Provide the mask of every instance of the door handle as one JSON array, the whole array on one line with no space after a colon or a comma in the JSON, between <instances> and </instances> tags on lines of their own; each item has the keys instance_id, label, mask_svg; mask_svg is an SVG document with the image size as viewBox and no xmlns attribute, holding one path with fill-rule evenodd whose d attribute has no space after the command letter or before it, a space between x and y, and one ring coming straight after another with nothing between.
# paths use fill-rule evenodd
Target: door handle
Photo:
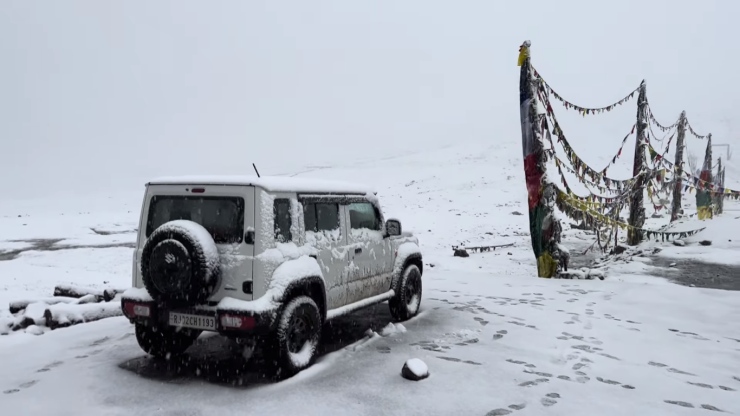
<instances>
[{"instance_id":1,"label":"door handle","mask_svg":"<svg viewBox=\"0 0 740 416\"><path fill-rule=\"evenodd\" d=\"M356 253L354 254L358 254L362 253L362 248L355 248L354 252Z\"/></svg>"}]
</instances>

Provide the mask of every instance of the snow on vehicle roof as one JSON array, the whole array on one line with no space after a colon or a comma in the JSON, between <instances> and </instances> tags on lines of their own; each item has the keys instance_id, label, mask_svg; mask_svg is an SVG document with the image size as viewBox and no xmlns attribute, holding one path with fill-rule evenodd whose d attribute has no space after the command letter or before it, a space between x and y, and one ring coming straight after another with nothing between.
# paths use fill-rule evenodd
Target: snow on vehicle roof
<instances>
[{"instance_id":1,"label":"snow on vehicle roof","mask_svg":"<svg viewBox=\"0 0 740 416\"><path fill-rule=\"evenodd\" d=\"M157 178L149 181L146 185L242 185L259 187L272 192L324 193L367 194L373 194L374 190L366 185L346 182L292 177L227 176L178 176Z\"/></svg>"}]
</instances>

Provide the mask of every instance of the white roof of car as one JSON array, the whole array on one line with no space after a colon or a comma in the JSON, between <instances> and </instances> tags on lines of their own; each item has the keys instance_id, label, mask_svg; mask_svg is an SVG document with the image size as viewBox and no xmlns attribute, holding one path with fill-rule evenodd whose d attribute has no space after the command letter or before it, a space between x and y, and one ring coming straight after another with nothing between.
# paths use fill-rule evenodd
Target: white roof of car
<instances>
[{"instance_id":1,"label":"white roof of car","mask_svg":"<svg viewBox=\"0 0 740 416\"><path fill-rule=\"evenodd\" d=\"M238 185L259 187L271 192L323 193L358 194L374 194L373 189L364 185L338 181L321 180L305 178L289 177L224 176L200 176L177 176L156 178L148 182L146 185Z\"/></svg>"}]
</instances>

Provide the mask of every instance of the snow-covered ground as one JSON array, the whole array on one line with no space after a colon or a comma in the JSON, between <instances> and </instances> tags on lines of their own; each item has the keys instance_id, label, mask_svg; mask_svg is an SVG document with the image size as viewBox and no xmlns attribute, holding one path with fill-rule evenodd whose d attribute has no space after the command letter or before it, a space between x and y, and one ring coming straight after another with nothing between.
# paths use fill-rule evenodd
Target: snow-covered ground
<instances>
[{"instance_id":1,"label":"snow-covered ground","mask_svg":"<svg viewBox=\"0 0 740 416\"><path fill-rule=\"evenodd\" d=\"M134 340L132 326L121 316L34 335L40 328L0 336L0 410L7 415L197 415L230 414L375 415L379 414L428 415L644 414L653 415L699 414L718 409L740 413L740 292L685 287L651 275L651 259L636 257L631 263L612 265L605 280L538 280L529 240L521 152L518 141L481 148L454 146L378 160L307 171L300 176L361 181L377 187L387 215L401 219L405 229L417 233L425 256L424 291L421 315L399 326L388 326L390 316L384 304L338 319L323 335L330 345L314 367L280 384L263 381L250 366L241 374L234 353L220 351L226 343L218 337L202 337L188 361L166 368L145 356ZM72 200L7 202L0 209L0 320L9 319L8 302L50 296L56 284L102 287L125 287L130 284L132 246L143 188L142 192ZM663 256L738 264L740 213L736 202L726 202L727 214L703 225L707 230L686 240L685 248L657 242ZM431 377L416 383L400 377L402 365L411 357L425 361ZM452 257L452 245L509 244L513 246L464 258ZM566 231L567 242L583 250L583 232ZM676 226L690 230L698 224L689 221ZM712 239L712 247L697 246L702 239ZM650 219L656 227L666 220Z\"/></svg>"}]
</instances>

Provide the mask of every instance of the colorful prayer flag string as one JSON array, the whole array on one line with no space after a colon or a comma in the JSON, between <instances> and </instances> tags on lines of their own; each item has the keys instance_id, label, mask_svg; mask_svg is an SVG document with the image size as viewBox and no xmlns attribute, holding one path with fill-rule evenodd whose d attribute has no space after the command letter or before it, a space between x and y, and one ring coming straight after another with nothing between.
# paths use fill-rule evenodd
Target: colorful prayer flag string
<instances>
[{"instance_id":1,"label":"colorful prayer flag string","mask_svg":"<svg viewBox=\"0 0 740 416\"><path fill-rule=\"evenodd\" d=\"M573 109L581 113L583 116L595 114L600 114L604 112L609 112L617 106L624 104L634 97L640 87L638 87L623 98L612 104L603 107L593 108L585 107L576 105L566 100L551 87L540 75L537 70L533 68L535 77L538 78L541 83L544 87L548 94L550 94L563 104L566 109Z\"/></svg>"}]
</instances>

